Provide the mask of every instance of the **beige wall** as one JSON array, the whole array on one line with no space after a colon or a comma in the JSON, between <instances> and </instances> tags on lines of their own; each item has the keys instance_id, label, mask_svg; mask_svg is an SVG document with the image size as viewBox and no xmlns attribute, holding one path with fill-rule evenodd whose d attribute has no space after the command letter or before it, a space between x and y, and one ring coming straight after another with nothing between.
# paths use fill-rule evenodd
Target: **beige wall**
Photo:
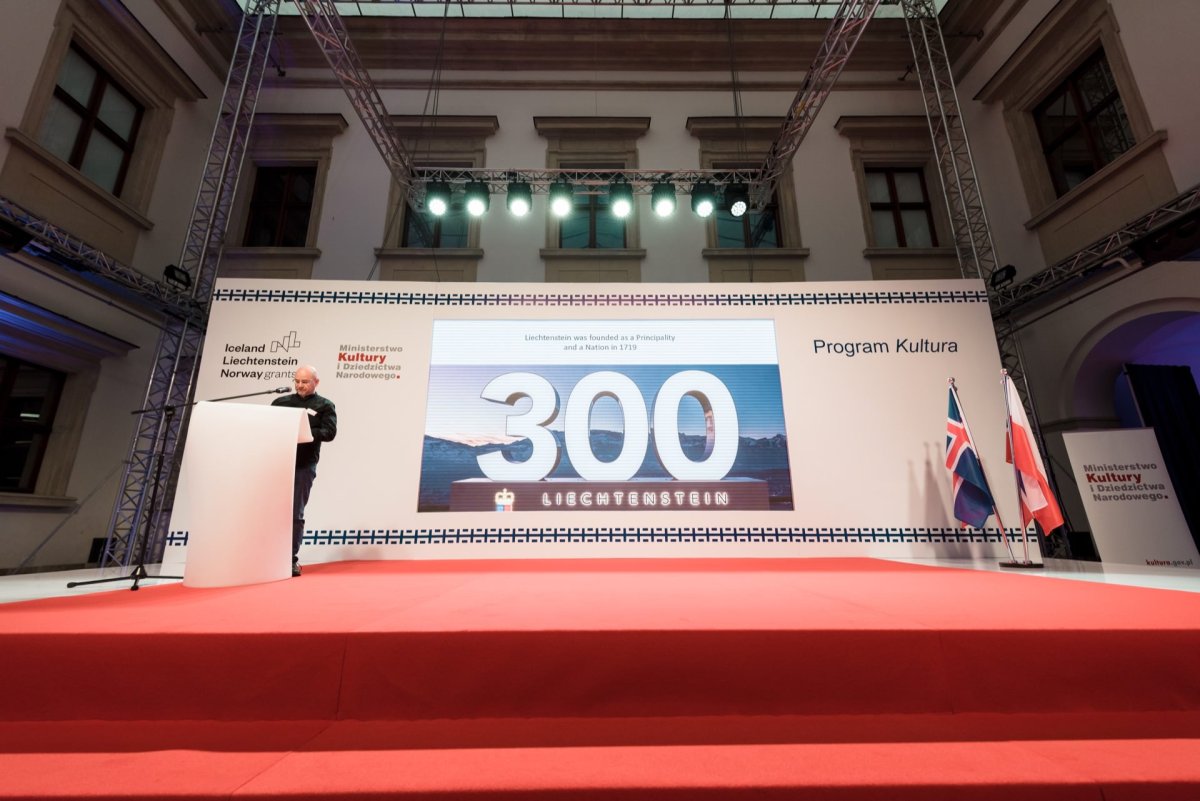
<instances>
[{"instance_id":1,"label":"beige wall","mask_svg":"<svg viewBox=\"0 0 1200 801\"><path fill-rule=\"evenodd\" d=\"M1163 150L1180 190L1200 184L1200 105L1194 101L1196 93L1195 76L1200 74L1200 47L1196 47L1196 35L1200 28L1200 4L1189 0L1157 0L1152 4L1130 0L1112 0L1129 64L1139 79L1141 95L1154 125L1172 133Z\"/></svg>"},{"instance_id":2,"label":"beige wall","mask_svg":"<svg viewBox=\"0 0 1200 801\"><path fill-rule=\"evenodd\" d=\"M55 427L56 437L64 424L80 428L68 463L69 479L61 496L24 498L0 495L0 570L15 568L41 546L30 562L31 567L79 565L86 559L93 538L105 536L133 430L131 410L142 407L158 335L156 315L104 294L70 271L21 255L0 256L0 292L13 295L134 348L101 358L86 382L92 400L82 409L62 409ZM173 110L173 123L165 136L161 165L149 191L146 215L151 226L141 232L127 265L153 276L160 276L164 265L178 261L224 80L203 63L155 0L128 0L125 4L162 48L201 99L177 102ZM3 7L6 26L0 34L0 69L6 77L0 84L0 127L18 128L29 106L60 7L51 0L13 0ZM7 137L0 137L0 166L15 149ZM44 218L63 225L52 209Z\"/></svg>"}]
</instances>

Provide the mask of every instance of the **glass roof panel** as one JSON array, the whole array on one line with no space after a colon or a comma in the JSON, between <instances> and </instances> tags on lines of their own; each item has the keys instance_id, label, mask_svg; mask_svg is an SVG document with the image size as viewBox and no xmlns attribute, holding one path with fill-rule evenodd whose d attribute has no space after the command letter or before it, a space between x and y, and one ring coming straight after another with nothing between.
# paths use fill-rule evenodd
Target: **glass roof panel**
<instances>
[{"instance_id":1,"label":"glass roof panel","mask_svg":"<svg viewBox=\"0 0 1200 801\"><path fill-rule=\"evenodd\" d=\"M411 3L389 3L385 4L375 4L370 10L370 16L389 17L414 17L413 6ZM292 11L294 14L295 9L292 5Z\"/></svg>"},{"instance_id":2,"label":"glass roof panel","mask_svg":"<svg viewBox=\"0 0 1200 801\"><path fill-rule=\"evenodd\" d=\"M694 4L674 6L674 19L719 19L724 17L724 7L711 4Z\"/></svg>"},{"instance_id":3,"label":"glass roof panel","mask_svg":"<svg viewBox=\"0 0 1200 801\"><path fill-rule=\"evenodd\" d=\"M460 6L454 7L450 12L450 17L458 17L467 16L485 18L508 18L512 16L511 11L507 4L501 3L489 3L487 4L477 4L470 9L470 13L464 13ZM442 4L431 4L438 8L443 8Z\"/></svg>"},{"instance_id":4,"label":"glass roof panel","mask_svg":"<svg viewBox=\"0 0 1200 801\"><path fill-rule=\"evenodd\" d=\"M575 3L560 5L564 18L573 19L620 18L623 14L623 8L616 4L591 4L587 5ZM475 13L478 9L472 8L470 13ZM519 13L514 16L521 16Z\"/></svg>"},{"instance_id":5,"label":"glass roof panel","mask_svg":"<svg viewBox=\"0 0 1200 801\"><path fill-rule=\"evenodd\" d=\"M591 17L661 18L691 19L718 18L724 16L726 0L449 0L451 17L564 17L568 18ZM732 17L742 19L808 19L833 17L840 5L839 0L729 0ZM446 13L445 0L356 0L350 2L334 1L342 16L381 17L440 17ZM885 0L876 13L877 17L897 18L903 16L897 0ZM288 0L280 4L280 15L298 15L296 5ZM934 5L940 11L949 0L934 0ZM244 10L253 0L236 0Z\"/></svg>"},{"instance_id":6,"label":"glass roof panel","mask_svg":"<svg viewBox=\"0 0 1200 801\"><path fill-rule=\"evenodd\" d=\"M627 5L623 7L623 12L622 17L630 19L671 19L673 8L669 5L664 3L656 4L640 3L636 5Z\"/></svg>"}]
</instances>

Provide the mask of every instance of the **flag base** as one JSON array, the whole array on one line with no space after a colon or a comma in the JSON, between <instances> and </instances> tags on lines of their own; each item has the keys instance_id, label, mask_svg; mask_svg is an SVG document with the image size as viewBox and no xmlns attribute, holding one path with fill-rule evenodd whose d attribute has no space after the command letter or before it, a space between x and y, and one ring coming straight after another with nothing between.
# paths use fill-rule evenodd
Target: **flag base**
<instances>
[{"instance_id":1,"label":"flag base","mask_svg":"<svg viewBox=\"0 0 1200 801\"><path fill-rule=\"evenodd\" d=\"M1029 569L1040 569L1044 568L1044 564L1030 561L1002 561L998 563L1000 567L1006 568Z\"/></svg>"}]
</instances>

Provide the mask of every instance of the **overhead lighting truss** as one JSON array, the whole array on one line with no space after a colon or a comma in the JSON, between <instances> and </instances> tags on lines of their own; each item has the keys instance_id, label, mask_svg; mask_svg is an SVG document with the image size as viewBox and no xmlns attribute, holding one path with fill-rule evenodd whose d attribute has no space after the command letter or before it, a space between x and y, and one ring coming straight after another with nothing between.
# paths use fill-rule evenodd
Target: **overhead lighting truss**
<instances>
[{"instance_id":1,"label":"overhead lighting truss","mask_svg":"<svg viewBox=\"0 0 1200 801\"><path fill-rule=\"evenodd\" d=\"M413 172L414 192L423 196L427 185L444 183L463 192L468 184L485 182L491 195L505 195L511 185L527 185L532 194L549 194L551 186L562 181L569 183L576 195L607 195L614 181L628 184L634 195L651 195L656 184L673 183L683 191L697 183L707 183L715 190L731 184L749 184L759 176L758 169L690 170L658 171L611 169L577 170L529 170L466 168L416 168Z\"/></svg>"},{"instance_id":2,"label":"overhead lighting truss","mask_svg":"<svg viewBox=\"0 0 1200 801\"><path fill-rule=\"evenodd\" d=\"M206 317L205 308L193 300L190 292L184 291L161 280L156 280L133 268L116 261L103 252L34 214L6 197L0 197L0 219L26 231L32 238L27 248L31 254L62 265L95 280L117 294L135 301L139 305L179 320L188 320L202 325Z\"/></svg>"},{"instance_id":3,"label":"overhead lighting truss","mask_svg":"<svg viewBox=\"0 0 1200 801\"><path fill-rule=\"evenodd\" d=\"M412 160L394 128L384 103L372 79L353 44L341 14L341 7L355 5L327 0L292 0L314 38L388 168L394 181L405 195L410 208L416 209L412 180ZM427 241L432 241L432 234L421 215L413 215L412 219L418 233Z\"/></svg>"},{"instance_id":4,"label":"overhead lighting truss","mask_svg":"<svg viewBox=\"0 0 1200 801\"><path fill-rule=\"evenodd\" d=\"M761 176L751 184L750 191L753 208L761 210L768 204L780 178L790 167L793 156L807 134L855 48L863 32L881 4L881 0L842 0L800 88L790 106L778 137L769 150L761 169Z\"/></svg>"},{"instance_id":5,"label":"overhead lighting truss","mask_svg":"<svg viewBox=\"0 0 1200 801\"><path fill-rule=\"evenodd\" d=\"M1130 247L1134 242L1169 225L1185 215L1200 207L1200 184L1186 191L1167 203L1117 229L1108 235L1020 283L996 290L993 299L993 316L998 325L1018 314L1023 308L1065 289L1072 289L1101 272L1109 264L1123 260L1133 260L1137 258Z\"/></svg>"},{"instance_id":6,"label":"overhead lighting truss","mask_svg":"<svg viewBox=\"0 0 1200 801\"><path fill-rule=\"evenodd\" d=\"M398 185L403 189L409 189L412 162L404 146L389 122L389 115L375 86L352 42L343 20L339 6L346 5L328 0L293 0L326 58L332 71L343 88Z\"/></svg>"},{"instance_id":7,"label":"overhead lighting truss","mask_svg":"<svg viewBox=\"0 0 1200 801\"><path fill-rule=\"evenodd\" d=\"M917 75L924 102L941 183L955 241L956 251L964 278L981 278L991 287L991 276L997 265L991 234L950 64L950 57L932 0L901 0L914 60L913 68ZM1020 365L1013 361L1005 365L1015 377Z\"/></svg>"}]
</instances>

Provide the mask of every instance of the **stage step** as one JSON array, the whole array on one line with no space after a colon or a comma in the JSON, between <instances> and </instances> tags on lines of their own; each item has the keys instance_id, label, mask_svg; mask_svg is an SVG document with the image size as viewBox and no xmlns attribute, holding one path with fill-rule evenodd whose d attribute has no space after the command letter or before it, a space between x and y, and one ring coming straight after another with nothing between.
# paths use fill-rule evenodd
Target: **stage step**
<instances>
[{"instance_id":1,"label":"stage step","mask_svg":"<svg viewBox=\"0 0 1200 801\"><path fill-rule=\"evenodd\" d=\"M411 720L482 717L571 717L862 714L1200 709L1200 630L1161 631L1030 629L991 631L930 631L912 628L883 630L727 631L375 632L222 634L15 634L0 638L3 652L22 656L5 665L7 686L22 690L0 694L0 720L75 719L215 719L219 720L346 719ZM1047 691L1030 691L1033 682Z\"/></svg>"},{"instance_id":2,"label":"stage step","mask_svg":"<svg viewBox=\"0 0 1200 801\"><path fill-rule=\"evenodd\" d=\"M692 562L316 565L299 580L203 592L177 586L11 605L0 610L0 798L283 799L403 799L407 801L736 801L756 799L1163 801L1200 799L1200 596L855 560Z\"/></svg>"},{"instance_id":3,"label":"stage step","mask_svg":"<svg viewBox=\"0 0 1200 801\"><path fill-rule=\"evenodd\" d=\"M847 716L479 720L410 722L346 721L230 722L167 721L2 723L0 731L0 798L124 798L421 799L488 801L535 799L650 801L660 799L888 799L1122 801L1191 801L1200 796L1200 714Z\"/></svg>"}]
</instances>

